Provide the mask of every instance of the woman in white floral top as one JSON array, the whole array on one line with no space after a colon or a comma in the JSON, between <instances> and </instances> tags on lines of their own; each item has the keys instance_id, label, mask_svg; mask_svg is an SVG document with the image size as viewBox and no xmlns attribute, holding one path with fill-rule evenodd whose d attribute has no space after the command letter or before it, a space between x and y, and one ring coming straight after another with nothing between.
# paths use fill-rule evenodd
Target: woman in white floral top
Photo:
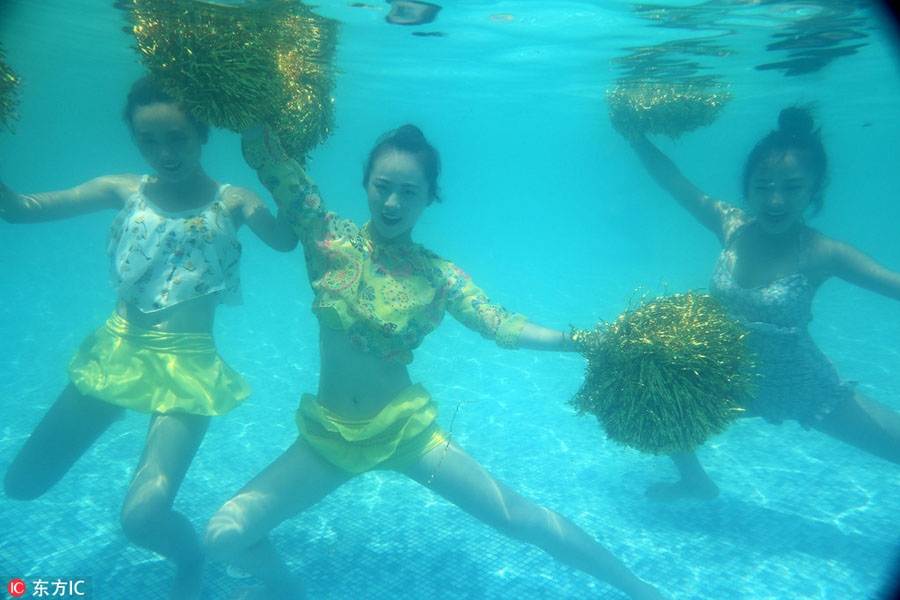
<instances>
[{"instance_id":1,"label":"woman in white floral top","mask_svg":"<svg viewBox=\"0 0 900 600\"><path fill-rule=\"evenodd\" d=\"M109 246L112 282L119 297L109 321L85 340L69 365L70 382L32 433L5 473L4 490L8 497L23 500L37 499L55 484L107 428L130 408L151 416L144 449L122 507L121 522L127 538L176 562L177 571L172 598L200 598L203 554L191 522L172 509L174 498L212 417L231 410L250 394L249 386L217 355L212 333L215 310L220 302L240 302L239 267L241 248L235 233L245 224L267 244L278 251L291 251L298 241L286 220L274 217L258 196L247 189L219 184L204 172L199 159L209 129L193 121L178 104L145 78L133 84L124 114L138 149L156 176L106 175L64 191L21 195L0 184L0 217L11 223L30 223L66 218L106 209L119 211L110 231Z\"/></svg>"}]
</instances>

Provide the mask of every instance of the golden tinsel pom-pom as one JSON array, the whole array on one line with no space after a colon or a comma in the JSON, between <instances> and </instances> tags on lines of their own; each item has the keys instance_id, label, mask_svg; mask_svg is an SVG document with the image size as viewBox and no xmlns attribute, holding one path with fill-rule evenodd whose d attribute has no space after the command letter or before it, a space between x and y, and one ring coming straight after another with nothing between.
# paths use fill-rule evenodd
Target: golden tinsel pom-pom
<instances>
[{"instance_id":1,"label":"golden tinsel pom-pom","mask_svg":"<svg viewBox=\"0 0 900 600\"><path fill-rule=\"evenodd\" d=\"M613 323L601 323L592 331L574 330L573 335L577 348L589 360L584 383L570 403L580 414L594 414L609 438L618 443L655 455L690 451L727 427L736 417L743 402L753 389L752 376L754 362L744 340L745 331L712 296L694 291L685 293L659 297L628 309Z\"/></svg>"},{"instance_id":2,"label":"golden tinsel pom-pom","mask_svg":"<svg viewBox=\"0 0 900 600\"><path fill-rule=\"evenodd\" d=\"M140 58L164 90L180 101L194 118L213 126L242 131L254 123L266 121L276 130L288 153L302 163L307 153L327 137L333 127L333 61L338 29L337 22L320 16L298 0L274 0L264 3L233 6L190 0L134 0L129 12Z\"/></svg>"},{"instance_id":3,"label":"golden tinsel pom-pom","mask_svg":"<svg viewBox=\"0 0 900 600\"><path fill-rule=\"evenodd\" d=\"M0 123L11 132L16 132L11 122L19 118L16 110L19 101L18 96L18 87L21 81L19 77L5 61L5 52L0 45Z\"/></svg>"},{"instance_id":4,"label":"golden tinsel pom-pom","mask_svg":"<svg viewBox=\"0 0 900 600\"><path fill-rule=\"evenodd\" d=\"M674 83L659 83L623 80L607 92L606 99L614 128L627 139L639 134L662 134L675 138L700 127L713 123L721 110L732 98L731 93L724 89L724 84Z\"/></svg>"}]
</instances>

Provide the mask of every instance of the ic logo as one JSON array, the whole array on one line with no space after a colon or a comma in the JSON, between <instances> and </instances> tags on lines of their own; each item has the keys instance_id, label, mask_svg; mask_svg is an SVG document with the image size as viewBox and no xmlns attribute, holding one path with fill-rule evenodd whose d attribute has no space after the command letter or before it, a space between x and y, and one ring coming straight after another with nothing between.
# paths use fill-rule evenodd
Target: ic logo
<instances>
[{"instance_id":1,"label":"ic logo","mask_svg":"<svg viewBox=\"0 0 900 600\"><path fill-rule=\"evenodd\" d=\"M8 591L11 596L16 597L20 597L25 594L26 590L26 586L25 582L20 579L14 579L9 582L8 587Z\"/></svg>"}]
</instances>

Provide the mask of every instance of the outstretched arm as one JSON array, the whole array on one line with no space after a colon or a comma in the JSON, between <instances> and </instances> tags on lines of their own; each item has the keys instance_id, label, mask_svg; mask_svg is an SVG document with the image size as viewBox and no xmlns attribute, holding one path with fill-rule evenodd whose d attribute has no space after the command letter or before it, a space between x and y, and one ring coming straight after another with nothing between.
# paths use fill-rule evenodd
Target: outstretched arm
<instances>
[{"instance_id":1,"label":"outstretched arm","mask_svg":"<svg viewBox=\"0 0 900 600\"><path fill-rule=\"evenodd\" d=\"M644 166L656 182L705 227L713 232L723 244L731 230L735 227L735 220L744 217L743 212L732 205L711 198L687 179L672 160L662 152L644 135L640 135L630 140L631 145Z\"/></svg>"},{"instance_id":2,"label":"outstretched arm","mask_svg":"<svg viewBox=\"0 0 900 600\"><path fill-rule=\"evenodd\" d=\"M119 209L123 206L125 199L138 189L140 178L136 175L112 175L96 178L71 189L35 194L18 194L0 182L0 217L11 223L31 223L63 219L106 209Z\"/></svg>"},{"instance_id":3,"label":"outstretched arm","mask_svg":"<svg viewBox=\"0 0 900 600\"><path fill-rule=\"evenodd\" d=\"M485 338L494 340L500 347L511 349L518 348L551 351L577 351L570 333L542 327L531 322L523 315L509 312L501 305L493 303L483 291L473 283L468 275L451 262L441 259L435 263L438 270L443 272L446 282L441 294L446 294L448 312L461 323L471 329L478 332Z\"/></svg>"},{"instance_id":4,"label":"outstretched arm","mask_svg":"<svg viewBox=\"0 0 900 600\"><path fill-rule=\"evenodd\" d=\"M572 352L576 352L576 347L570 332L549 329L529 322L525 324L519 338L518 345L520 348L536 350Z\"/></svg>"},{"instance_id":5,"label":"outstretched arm","mask_svg":"<svg viewBox=\"0 0 900 600\"><path fill-rule=\"evenodd\" d=\"M868 256L848 244L832 240L827 240L827 249L828 263L831 273L838 277L856 285L894 299L900 300L900 273L887 269Z\"/></svg>"}]
</instances>

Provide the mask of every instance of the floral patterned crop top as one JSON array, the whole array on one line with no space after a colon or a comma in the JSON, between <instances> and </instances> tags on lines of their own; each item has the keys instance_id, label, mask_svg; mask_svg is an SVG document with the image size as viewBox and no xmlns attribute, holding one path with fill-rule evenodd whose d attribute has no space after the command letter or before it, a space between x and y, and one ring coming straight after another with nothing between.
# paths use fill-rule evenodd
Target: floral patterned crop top
<instances>
[{"instance_id":1,"label":"floral patterned crop top","mask_svg":"<svg viewBox=\"0 0 900 600\"><path fill-rule=\"evenodd\" d=\"M298 163L285 154L276 138L267 130L264 136L243 144L244 156L291 222L303 243L309 279L315 295L312 310L324 326L345 331L354 345L383 359L400 364L409 364L413 358L412 352L441 322L446 310L464 325L505 348L515 348L527 318L492 303L482 290L472 283L470 277L451 262L412 242L376 243L370 234L370 224L360 228L349 220L341 220L334 212L326 212L317 188L307 177Z\"/></svg>"},{"instance_id":2,"label":"floral patterned crop top","mask_svg":"<svg viewBox=\"0 0 900 600\"><path fill-rule=\"evenodd\" d=\"M144 189L149 178L144 175L137 192L129 198L111 226L107 248L111 259L111 281L120 297L146 313L165 309L185 301L215 293L222 303L237 304L241 301L239 270L242 249L229 213L220 199L228 184L221 185L212 202L204 207L176 212L163 211L145 196Z\"/></svg>"}]
</instances>

